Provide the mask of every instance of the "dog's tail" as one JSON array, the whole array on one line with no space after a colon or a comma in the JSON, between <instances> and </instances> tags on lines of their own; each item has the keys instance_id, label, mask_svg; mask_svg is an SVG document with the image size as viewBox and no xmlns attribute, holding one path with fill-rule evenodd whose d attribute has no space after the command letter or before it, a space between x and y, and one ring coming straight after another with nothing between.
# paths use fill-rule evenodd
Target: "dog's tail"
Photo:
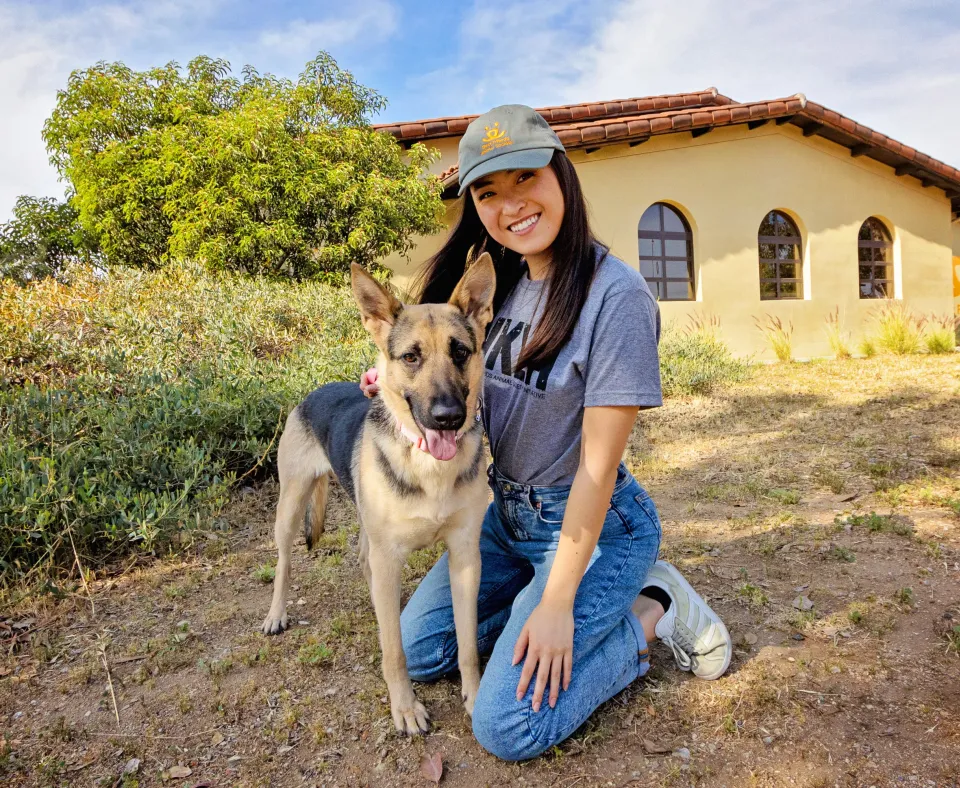
<instances>
[{"instance_id":1,"label":"dog's tail","mask_svg":"<svg viewBox=\"0 0 960 788\"><path fill-rule=\"evenodd\" d=\"M324 531L325 518L329 485L329 472L320 475L313 487L310 501L305 512L304 521L304 533L307 549L311 550Z\"/></svg>"}]
</instances>

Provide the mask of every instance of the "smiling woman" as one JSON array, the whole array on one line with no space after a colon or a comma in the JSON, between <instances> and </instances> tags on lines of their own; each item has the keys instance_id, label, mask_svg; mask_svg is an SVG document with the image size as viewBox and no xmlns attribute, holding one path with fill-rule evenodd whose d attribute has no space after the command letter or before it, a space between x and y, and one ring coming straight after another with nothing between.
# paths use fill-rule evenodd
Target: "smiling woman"
<instances>
[{"instance_id":1,"label":"smiling woman","mask_svg":"<svg viewBox=\"0 0 960 788\"><path fill-rule=\"evenodd\" d=\"M480 534L479 650L491 653L473 708L473 728L478 741L490 752L509 761L532 758L568 737L605 701L649 670L648 642L658 637L671 648L680 667L710 680L725 672L733 649L724 624L671 565L656 560L662 531L655 506L621 461L638 410L662 404L657 347L660 330L658 306L641 274L613 256L592 234L579 179L558 138L540 114L522 105L505 105L474 119L459 142L461 215L442 249L426 265L419 279L421 303L447 302L470 260L488 251L497 270L492 319L484 343L483 423L494 460L487 473L494 495ZM451 589L458 571L445 554L421 582L400 618L410 676L419 681L434 680L456 669L457 655ZM362 385L370 395L369 374Z\"/></svg>"}]
</instances>

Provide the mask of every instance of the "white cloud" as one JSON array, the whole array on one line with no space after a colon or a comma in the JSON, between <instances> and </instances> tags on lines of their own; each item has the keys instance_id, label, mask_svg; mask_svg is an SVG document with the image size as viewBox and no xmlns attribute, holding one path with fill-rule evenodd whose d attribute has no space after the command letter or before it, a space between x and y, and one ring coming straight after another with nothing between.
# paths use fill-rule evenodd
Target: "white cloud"
<instances>
[{"instance_id":1,"label":"white cloud","mask_svg":"<svg viewBox=\"0 0 960 788\"><path fill-rule=\"evenodd\" d=\"M100 59L111 60L161 42L177 38L186 28L213 13L221 0L138 0L132 4L106 3L78 8L70 13L50 14L31 4L0 1L0 104L4 109L4 119L0 126L0 222L9 217L16 197L21 194L62 196L65 191L49 161L41 136L42 126L55 104L57 90L63 88L72 69L89 65Z\"/></svg>"},{"instance_id":2,"label":"white cloud","mask_svg":"<svg viewBox=\"0 0 960 788\"><path fill-rule=\"evenodd\" d=\"M443 111L476 112L502 102L520 101L538 106L698 90L712 86L738 100L762 100L803 92L810 98L942 160L960 167L960 100L960 7L952 0L817 0L788 4L775 0L674 0L625 0L596 4L543 0L477 2L462 21L457 59L447 67L414 80L412 86L433 91ZM582 14L571 27L571 14L585 9L592 21L586 30Z\"/></svg>"},{"instance_id":3,"label":"white cloud","mask_svg":"<svg viewBox=\"0 0 960 788\"><path fill-rule=\"evenodd\" d=\"M379 0L348 6L349 15L317 21L294 20L281 29L264 31L259 37L258 43L263 49L288 57L300 59L314 55L317 51L355 42L361 40L367 43L383 41L396 31L399 18L397 8L391 3Z\"/></svg>"},{"instance_id":4,"label":"white cloud","mask_svg":"<svg viewBox=\"0 0 960 788\"><path fill-rule=\"evenodd\" d=\"M444 68L414 77L409 82L410 89L427 93L437 107L434 114L478 112L502 102L542 105L563 94L568 84L579 77L580 71L577 56L584 50L591 28L609 3L599 0L476 0L461 21L457 35L456 59Z\"/></svg>"}]
</instances>

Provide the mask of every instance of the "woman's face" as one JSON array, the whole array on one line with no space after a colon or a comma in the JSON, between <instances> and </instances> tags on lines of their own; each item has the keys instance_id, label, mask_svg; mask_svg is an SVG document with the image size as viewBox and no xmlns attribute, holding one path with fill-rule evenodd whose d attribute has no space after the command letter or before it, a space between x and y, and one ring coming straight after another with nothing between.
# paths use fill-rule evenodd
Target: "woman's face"
<instances>
[{"instance_id":1,"label":"woman's face","mask_svg":"<svg viewBox=\"0 0 960 788\"><path fill-rule=\"evenodd\" d=\"M529 259L548 251L556 239L564 214L564 199L556 174L551 166L533 170L509 170L492 173L471 184L470 189L479 217L490 236L501 245Z\"/></svg>"}]
</instances>

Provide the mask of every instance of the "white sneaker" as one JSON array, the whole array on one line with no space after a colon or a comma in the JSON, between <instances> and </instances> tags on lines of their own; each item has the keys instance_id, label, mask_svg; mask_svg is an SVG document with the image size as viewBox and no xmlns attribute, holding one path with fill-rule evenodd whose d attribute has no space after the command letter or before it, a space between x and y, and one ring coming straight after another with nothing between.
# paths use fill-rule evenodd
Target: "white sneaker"
<instances>
[{"instance_id":1,"label":"white sneaker","mask_svg":"<svg viewBox=\"0 0 960 788\"><path fill-rule=\"evenodd\" d=\"M674 566L667 562L657 560L645 580L645 586L654 586L663 590L671 599L670 608L655 626L656 636L670 647L681 670L691 671L700 678L711 680L719 678L728 668L732 654L732 641L726 628L718 616L694 590Z\"/></svg>"}]
</instances>

